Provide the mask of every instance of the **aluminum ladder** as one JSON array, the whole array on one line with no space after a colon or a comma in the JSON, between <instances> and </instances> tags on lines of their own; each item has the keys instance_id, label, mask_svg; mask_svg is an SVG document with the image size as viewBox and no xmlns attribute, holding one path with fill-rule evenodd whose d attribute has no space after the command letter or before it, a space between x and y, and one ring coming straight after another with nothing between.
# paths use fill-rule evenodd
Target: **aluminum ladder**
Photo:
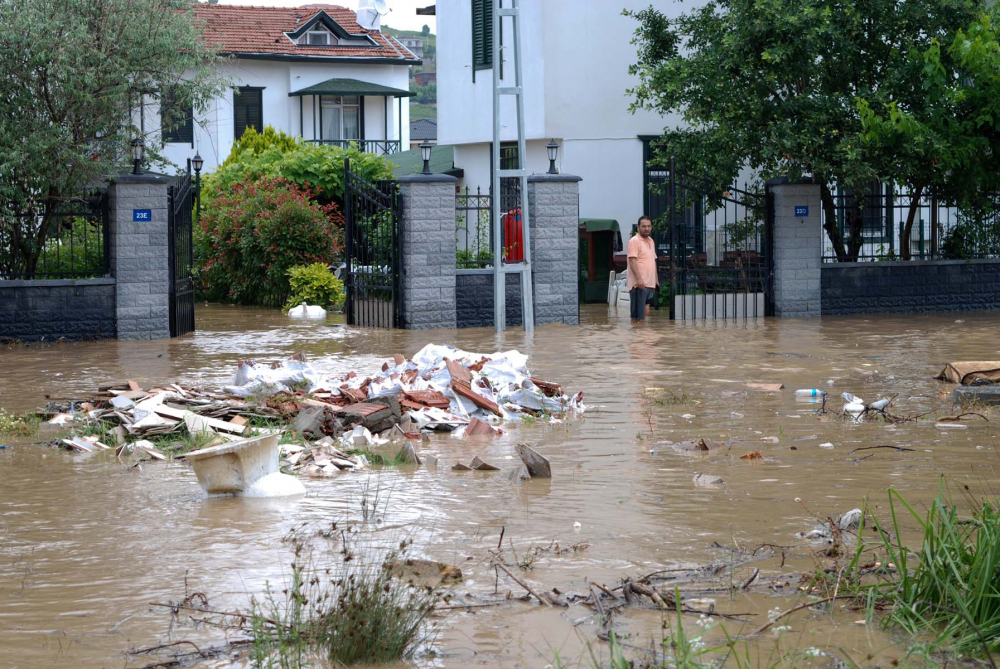
<instances>
[{"instance_id":1,"label":"aluminum ladder","mask_svg":"<svg viewBox=\"0 0 1000 669\"><path fill-rule=\"evenodd\" d=\"M491 215L493 223L494 273L494 319L496 333L506 330L506 274L519 273L522 297L522 321L525 332L534 332L534 322L531 265L530 224L528 200L522 66L520 42L520 29L519 0L510 0L512 7L503 9L503 0L492 0L494 16L492 24L493 120L492 182ZM505 177L518 177L520 186L520 201L523 253L523 262L507 265L503 259L503 227L500 222L501 180ZM500 132L501 96L512 96L516 99L518 164L517 169L501 169ZM500 44L501 28L504 17L510 17L512 22L513 54L515 79L514 86L503 87L501 77L501 60L504 47Z\"/></svg>"}]
</instances>

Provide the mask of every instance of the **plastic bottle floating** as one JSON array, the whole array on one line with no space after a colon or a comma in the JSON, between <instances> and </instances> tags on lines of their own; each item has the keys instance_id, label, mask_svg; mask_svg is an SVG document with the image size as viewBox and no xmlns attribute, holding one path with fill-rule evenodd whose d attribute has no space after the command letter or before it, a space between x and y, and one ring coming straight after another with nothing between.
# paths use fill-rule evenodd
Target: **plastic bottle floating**
<instances>
[{"instance_id":1,"label":"plastic bottle floating","mask_svg":"<svg viewBox=\"0 0 1000 669\"><path fill-rule=\"evenodd\" d=\"M320 306L312 305L302 302L300 305L289 310L288 314L290 317L323 318L327 315L327 311Z\"/></svg>"}]
</instances>

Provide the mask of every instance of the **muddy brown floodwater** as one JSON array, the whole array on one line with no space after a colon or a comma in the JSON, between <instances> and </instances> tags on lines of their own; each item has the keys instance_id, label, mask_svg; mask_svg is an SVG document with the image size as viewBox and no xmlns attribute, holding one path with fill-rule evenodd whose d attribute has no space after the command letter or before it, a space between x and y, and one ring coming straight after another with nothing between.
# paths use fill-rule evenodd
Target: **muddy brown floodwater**
<instances>
[{"instance_id":1,"label":"muddy brown floodwater","mask_svg":"<svg viewBox=\"0 0 1000 669\"><path fill-rule=\"evenodd\" d=\"M623 576L734 559L732 550L774 544L787 554L757 563L763 576L815 569L818 545L795 536L817 522L795 498L823 517L859 507L867 495L880 514L890 485L919 505L933 499L942 477L977 492L996 489L1000 424L969 421L966 428L941 429L929 420L892 426L874 422L856 424L814 414L817 406L794 401L795 388L824 387L836 397L848 390L866 399L895 394L898 413L949 412L951 402L933 376L949 360L1000 359L999 314L765 320L754 323L673 323L658 313L640 330L599 307L585 307L580 327L545 326L529 337L517 329L498 337L491 330L360 332L337 322L292 322L276 311L200 306L196 333L170 342L49 344L0 350L0 407L19 411L44 405L46 395L65 399L87 394L99 384L131 378L145 385L167 381L214 384L229 379L239 358L273 361L301 350L322 370L375 369L395 351L411 355L429 341L481 352L516 348L528 354L534 374L585 392L589 411L579 420L518 425L488 446L437 435L427 449L443 458L439 469L379 471L378 486L391 492L379 531L389 537L409 532L418 555L459 565L465 577L457 592L492 596L496 582L488 560L502 529L519 554L558 541L563 548L586 541L588 548L559 555L545 552L519 577L543 589L585 594L589 582L616 584ZM110 460L26 445L0 450L0 667L142 667L155 658L126 658L126 649L185 639L208 646L225 638L213 627L174 626L167 612L148 603L181 600L186 589L207 593L213 608L245 607L249 597L286 578L290 549L280 540L294 526L356 516L368 474L307 482L308 496L290 500L202 499L194 474L183 464L149 465L131 472ZM545 667L558 653L567 667L583 661L588 641L606 655L594 614L582 604L558 610L516 600L503 605L450 612L434 650L414 663L423 666ZM831 666L831 655L882 664L905 658L908 642L838 607L833 614L802 611L788 618L780 636L770 631L746 647L756 666L767 666L786 655L790 666ZM450 463L482 453L486 460L507 466L517 441L529 442L552 459L553 479L514 487L494 474L451 472ZM754 614L752 624L725 623L730 633L746 632L766 622L768 610L793 606L800 598L759 594L713 595L718 610ZM661 617L653 611L619 614L615 628L638 646L660 639ZM667 442L701 438L734 441L732 448L700 454L676 452ZM691 479L698 471L723 477L721 487L695 487ZM784 383L781 393L746 392L745 382ZM904 446L913 451L873 450L850 454L855 448L885 444ZM522 595L521 588L501 577L499 591ZM756 449L764 460L740 459ZM217 658L201 666L230 666ZM695 616L684 617L695 635Z\"/></svg>"}]
</instances>

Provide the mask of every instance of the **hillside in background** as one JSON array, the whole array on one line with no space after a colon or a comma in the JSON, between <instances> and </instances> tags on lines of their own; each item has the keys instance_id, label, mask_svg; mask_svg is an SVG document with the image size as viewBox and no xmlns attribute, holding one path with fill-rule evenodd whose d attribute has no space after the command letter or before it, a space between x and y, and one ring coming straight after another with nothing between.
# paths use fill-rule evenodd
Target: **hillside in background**
<instances>
[{"instance_id":1,"label":"hillside in background","mask_svg":"<svg viewBox=\"0 0 1000 669\"><path fill-rule=\"evenodd\" d=\"M436 83L430 83L423 86L417 86L415 79L416 74L427 71L431 72L436 71L436 37L433 33L427 32L407 30L400 30L387 26L382 26L381 31L396 38L418 38L423 40L423 65L410 67L410 89L415 95L410 101L410 120L414 121L424 118L436 119Z\"/></svg>"}]
</instances>

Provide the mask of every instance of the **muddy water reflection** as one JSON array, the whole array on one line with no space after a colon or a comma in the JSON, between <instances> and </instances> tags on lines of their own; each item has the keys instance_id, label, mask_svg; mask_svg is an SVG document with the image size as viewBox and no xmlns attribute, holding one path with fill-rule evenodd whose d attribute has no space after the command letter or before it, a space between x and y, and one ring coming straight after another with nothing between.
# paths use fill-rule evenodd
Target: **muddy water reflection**
<instances>
[{"instance_id":1,"label":"muddy water reflection","mask_svg":"<svg viewBox=\"0 0 1000 669\"><path fill-rule=\"evenodd\" d=\"M272 360L302 350L323 370L374 369L392 352L414 353L426 342L449 342L470 350L520 349L530 355L533 372L585 391L592 409L582 421L520 426L489 445L439 437L429 448L443 459L438 470L382 471L379 485L393 491L385 520L387 535L411 524L416 544L427 557L461 565L467 579L461 591L490 595L496 582L487 560L503 526L520 553L534 545L589 543L589 549L560 556L544 554L523 577L543 587L584 593L588 580L611 583L626 575L726 558L714 545L793 545L783 569L777 559L758 566L772 574L812 568L811 546L793 536L815 522L794 499L800 496L817 515L836 514L859 505L866 494L881 505L887 485L897 486L918 504L933 497L942 474L977 491L997 485L997 427L992 423L945 431L928 422L891 426L818 419L814 406L793 401L794 388L817 386L871 398L898 393L899 411L917 414L949 405L932 376L949 359L1000 359L999 314L771 321L754 324L676 324L658 317L640 331L596 308L586 308L581 327L544 326L530 338L518 331L360 332L335 321L292 324L275 312L223 307L200 308L197 334L168 342L41 345L0 351L0 407L24 410L44 403L44 396L71 397L104 382L132 378L146 384L173 380L214 383L226 380L240 357ZM294 525L357 517L365 476L308 483L309 497L299 500L202 500L193 474L180 463L127 470L106 460L18 445L0 455L0 667L124 666L124 649L183 638L208 645L223 638L212 629L170 631L168 616L147 603L181 599L185 588L209 593L213 607L245 606L247 596L283 579L289 555L280 538ZM563 658L577 659L597 629L584 606L561 611L516 603L453 615L439 642L440 655L423 663L444 666L545 666L558 648ZM856 657L898 658L903 651L882 633L852 624L857 614L796 617L779 650L844 648ZM494 475L451 473L450 463L482 453L486 460L505 465L517 441L532 441L552 459L555 479L513 488ZM790 600L740 595L732 601L716 596L721 610L755 612L757 621ZM733 440L734 448L700 456L678 453L662 442L699 438ZM659 616L634 614L620 618L620 629L637 633L645 646L660 624ZM727 480L720 488L695 488L690 481L695 472L710 472ZM785 383L780 394L746 393L745 381ZM914 452L868 451L851 455L854 448L881 444L906 446ZM768 636L754 650L764 665L776 641ZM766 459L752 462L738 457L755 449Z\"/></svg>"}]
</instances>

